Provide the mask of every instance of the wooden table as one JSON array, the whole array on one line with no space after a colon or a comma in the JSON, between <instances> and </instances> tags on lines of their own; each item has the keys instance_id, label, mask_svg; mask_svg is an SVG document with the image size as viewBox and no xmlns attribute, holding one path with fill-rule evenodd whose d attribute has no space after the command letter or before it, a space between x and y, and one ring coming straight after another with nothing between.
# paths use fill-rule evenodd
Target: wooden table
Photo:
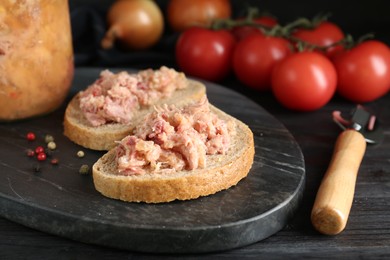
<instances>
[{"instance_id":1,"label":"wooden table","mask_svg":"<svg viewBox=\"0 0 390 260\"><path fill-rule=\"evenodd\" d=\"M300 146L304 155L306 171L306 182L303 200L296 215L283 230L262 241L242 248L218 253L197 255L169 255L161 256L118 250L80 243L34 230L4 219L0 217L0 259L51 259L55 258L68 259L89 259L96 258L113 259L139 257L144 259L165 258L208 258L212 259L219 258L239 259L252 257L293 259L300 259L304 257L314 258L357 257L374 259L390 257L390 93L374 102L365 105L374 110L383 128L385 135L385 139L380 145L368 147L359 172L354 199L350 216L346 229L341 234L334 236L325 236L315 231L310 222L310 214L318 187L329 162L333 149L334 143L340 131L337 125L332 122L331 114L335 109L348 114L355 105L339 97L335 96L329 104L317 111L308 113L299 113L288 110L279 105L270 93L258 93L247 89L233 79L229 79L220 84L244 94L257 102L285 125L295 138Z\"/></svg>"}]
</instances>

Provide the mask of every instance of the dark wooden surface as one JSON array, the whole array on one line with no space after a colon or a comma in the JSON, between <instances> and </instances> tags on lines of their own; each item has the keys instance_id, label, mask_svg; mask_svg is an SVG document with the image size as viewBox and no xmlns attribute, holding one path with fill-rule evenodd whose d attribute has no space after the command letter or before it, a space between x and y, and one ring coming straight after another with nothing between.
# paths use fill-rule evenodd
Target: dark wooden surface
<instances>
[{"instance_id":1,"label":"dark wooden surface","mask_svg":"<svg viewBox=\"0 0 390 260\"><path fill-rule=\"evenodd\" d=\"M316 232L310 222L310 213L318 187L329 162L335 141L340 131L331 119L331 111L338 110L348 113L355 105L337 97L320 110L309 113L295 113L281 107L269 93L258 93L247 90L233 79L229 79L221 84L243 93L255 101L283 123L296 139L301 148L305 158L306 174L306 184L302 203L294 218L279 232L265 240L239 249L212 254L190 255L167 255L143 254L90 245L51 235L28 228L0 217L0 259L246 259L338 259L342 258L367 259L390 259L390 94L376 101L365 105L375 111L384 129L385 139L381 145L368 147L358 175L355 196L346 229L338 236L325 236ZM263 10L267 10L281 18L282 22L290 21L299 16L311 17L320 12L333 12L332 20L342 25L343 29L357 37L370 32L376 33L377 37L389 43L389 18L388 11L389 1L378 0L370 1L314 1L303 0L297 1L278 1L250 0L260 6ZM96 1L92 0L70 0L72 6L89 4L102 6L103 12L113 0ZM143 61L136 56L127 65L134 68ZM75 48L76 51L82 52L90 48ZM236 2L245 4L249 0ZM86 32L80 29L80 35ZM86 59L79 59L82 63ZM85 39L80 36L80 41Z\"/></svg>"},{"instance_id":2,"label":"dark wooden surface","mask_svg":"<svg viewBox=\"0 0 390 260\"><path fill-rule=\"evenodd\" d=\"M276 102L270 93L261 94L246 90L232 79L226 81L223 85L241 92L250 97L267 110L286 126L296 139L304 154L307 178L302 203L294 218L279 232L265 240L242 248L218 253L197 255L163 255L165 259L182 258L192 259L197 258L228 258L233 259L240 258L263 257L267 259L278 258L299 259L303 257L312 258L330 258L342 256L367 258L374 259L390 257L390 104L390 94L365 106L375 111L382 125L385 135L384 142L377 146L369 146L367 150L359 172L353 204L349 220L346 228L341 234L334 236L321 235L314 230L310 222L310 213L319 184L326 169L332 153L334 142L340 131L331 119L331 112L336 109L348 114L355 105L337 97L320 110L308 113L296 113L283 108ZM161 258L162 255L144 254L96 246L77 242L37 231L12 222L0 217L0 259L37 258L87 259L98 257L106 259L126 258L124 259L137 258L148 259Z\"/></svg>"}]
</instances>

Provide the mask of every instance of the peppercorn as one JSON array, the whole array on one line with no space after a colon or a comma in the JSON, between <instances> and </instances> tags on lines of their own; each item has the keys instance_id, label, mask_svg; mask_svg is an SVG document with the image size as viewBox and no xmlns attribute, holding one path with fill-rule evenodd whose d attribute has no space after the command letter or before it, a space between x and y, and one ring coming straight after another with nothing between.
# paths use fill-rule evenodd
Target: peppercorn
<instances>
[{"instance_id":1,"label":"peppercorn","mask_svg":"<svg viewBox=\"0 0 390 260\"><path fill-rule=\"evenodd\" d=\"M50 141L47 145L47 147L51 150L57 149L56 148L56 143L54 141Z\"/></svg>"},{"instance_id":2,"label":"peppercorn","mask_svg":"<svg viewBox=\"0 0 390 260\"><path fill-rule=\"evenodd\" d=\"M33 171L36 172L40 172L41 171L41 167L39 163L35 163L32 167Z\"/></svg>"},{"instance_id":3,"label":"peppercorn","mask_svg":"<svg viewBox=\"0 0 390 260\"><path fill-rule=\"evenodd\" d=\"M46 154L47 153L41 152L37 154L37 159L40 161L42 161L46 160L47 157Z\"/></svg>"},{"instance_id":4,"label":"peppercorn","mask_svg":"<svg viewBox=\"0 0 390 260\"><path fill-rule=\"evenodd\" d=\"M27 140L30 141L34 141L36 138L35 134L32 132L28 132L26 136Z\"/></svg>"},{"instance_id":5,"label":"peppercorn","mask_svg":"<svg viewBox=\"0 0 390 260\"><path fill-rule=\"evenodd\" d=\"M89 166L85 164L81 166L79 170L79 173L84 175L89 173Z\"/></svg>"},{"instance_id":6,"label":"peppercorn","mask_svg":"<svg viewBox=\"0 0 390 260\"><path fill-rule=\"evenodd\" d=\"M35 152L31 149L28 149L27 151L27 155L28 157L32 157L35 156Z\"/></svg>"},{"instance_id":7,"label":"peppercorn","mask_svg":"<svg viewBox=\"0 0 390 260\"><path fill-rule=\"evenodd\" d=\"M45 151L47 158L51 157L53 154L54 153L53 150L51 150L47 148L46 150L45 148Z\"/></svg>"},{"instance_id":8,"label":"peppercorn","mask_svg":"<svg viewBox=\"0 0 390 260\"><path fill-rule=\"evenodd\" d=\"M77 152L77 156L81 158L85 156L85 153L81 150Z\"/></svg>"},{"instance_id":9,"label":"peppercorn","mask_svg":"<svg viewBox=\"0 0 390 260\"><path fill-rule=\"evenodd\" d=\"M50 162L52 163L50 164L56 165L60 162L59 161L57 158L53 158L53 160L52 158Z\"/></svg>"},{"instance_id":10,"label":"peppercorn","mask_svg":"<svg viewBox=\"0 0 390 260\"><path fill-rule=\"evenodd\" d=\"M54 142L54 137L51 135L47 134L46 136L45 134L45 142L47 143Z\"/></svg>"},{"instance_id":11,"label":"peppercorn","mask_svg":"<svg viewBox=\"0 0 390 260\"><path fill-rule=\"evenodd\" d=\"M38 154L43 152L46 150L41 146L37 146L35 149L35 153Z\"/></svg>"}]
</instances>

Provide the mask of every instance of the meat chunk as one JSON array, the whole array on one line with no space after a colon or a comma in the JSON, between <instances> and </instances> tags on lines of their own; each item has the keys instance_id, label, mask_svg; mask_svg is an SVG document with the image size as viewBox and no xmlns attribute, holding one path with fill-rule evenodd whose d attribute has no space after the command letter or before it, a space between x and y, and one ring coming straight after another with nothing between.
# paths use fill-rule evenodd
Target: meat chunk
<instances>
[{"instance_id":1,"label":"meat chunk","mask_svg":"<svg viewBox=\"0 0 390 260\"><path fill-rule=\"evenodd\" d=\"M178 89L182 89L187 87L187 80L183 73L179 73L174 70L163 66L158 70L154 70L150 69L141 71L136 74L130 74L124 71L115 74L108 70L102 71L98 79L84 91L80 95L80 108L86 118L92 126L99 126L108 123L117 123L128 124L132 119L135 111L142 107L149 106L161 98L169 97L172 93Z\"/></svg>"},{"instance_id":2,"label":"meat chunk","mask_svg":"<svg viewBox=\"0 0 390 260\"><path fill-rule=\"evenodd\" d=\"M206 96L203 100L189 105L180 109L172 105L154 109L155 111L146 116L142 124L137 126L134 130L133 135L125 137L117 146L117 164L120 174L129 175L161 172L186 170L190 170L207 167L207 155L218 154L223 154L228 151L230 143L230 137L234 134L233 121L227 122L218 118L218 116L210 111L209 104Z\"/></svg>"}]
</instances>

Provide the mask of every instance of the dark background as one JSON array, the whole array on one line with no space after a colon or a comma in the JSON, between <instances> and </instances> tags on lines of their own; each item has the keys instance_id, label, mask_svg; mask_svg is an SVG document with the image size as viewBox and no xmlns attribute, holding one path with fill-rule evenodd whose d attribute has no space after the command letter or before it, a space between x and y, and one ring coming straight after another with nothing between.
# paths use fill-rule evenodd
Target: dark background
<instances>
[{"instance_id":1,"label":"dark background","mask_svg":"<svg viewBox=\"0 0 390 260\"><path fill-rule=\"evenodd\" d=\"M368 147L358 177L353 205L346 230L337 236L324 236L315 232L310 221L310 214L317 191L332 154L334 142L341 130L331 121L331 114L335 109L346 113L350 112L356 105L336 96L325 107L310 113L295 113L280 106L271 93L258 93L249 90L231 77L220 84L237 90L254 100L268 111L290 131L301 147L305 160L305 168L307 176L302 204L296 215L283 230L263 241L243 248L209 255L179 255L178 259L339 259L390 259L390 199L389 194L390 172L389 137L390 93L374 102L367 104L368 108L375 112L385 131L385 141L381 145ZM167 29L161 41L152 49L140 52L123 52L117 49L110 51L102 51L98 44L106 29L105 14L113 0L70 0L76 66L115 67L126 67L133 68L156 67L160 65L175 66L174 57L172 51L176 36ZM390 44L389 26L390 22L390 0L352 1L307 1L269 1L265 0L253 1L232 0L235 15L249 3L273 14L284 24L302 16L310 18L321 12L332 12L330 20L340 25L343 30L355 37L372 32L376 34L376 38ZM37 231L12 222L0 217L0 259L161 259L158 255L137 253L90 245ZM158 1L164 12L168 1ZM173 255L167 255L163 259L176 259Z\"/></svg>"},{"instance_id":2,"label":"dark background","mask_svg":"<svg viewBox=\"0 0 390 260\"><path fill-rule=\"evenodd\" d=\"M105 19L107 11L114 0L70 0L70 5L76 62L76 66L92 66L129 67L133 68L158 67L162 64L176 68L173 52L174 44L178 34L172 32L167 24L162 39L152 48L145 51L123 51L117 48L109 51L104 51L100 48L99 43L107 28ZM236 17L245 10L247 6L256 6L261 11L265 11L274 15L282 26L300 17L312 18L319 13L331 13L329 20L339 25L346 34L350 34L356 39L367 33L374 33L376 39L390 43L389 27L390 23L390 1L386 0L357 1L347 0L336 0L320 1L298 0L293 1L261 0L244 1L232 0L233 17ZM165 15L168 0L158 0L157 3Z\"/></svg>"}]
</instances>

